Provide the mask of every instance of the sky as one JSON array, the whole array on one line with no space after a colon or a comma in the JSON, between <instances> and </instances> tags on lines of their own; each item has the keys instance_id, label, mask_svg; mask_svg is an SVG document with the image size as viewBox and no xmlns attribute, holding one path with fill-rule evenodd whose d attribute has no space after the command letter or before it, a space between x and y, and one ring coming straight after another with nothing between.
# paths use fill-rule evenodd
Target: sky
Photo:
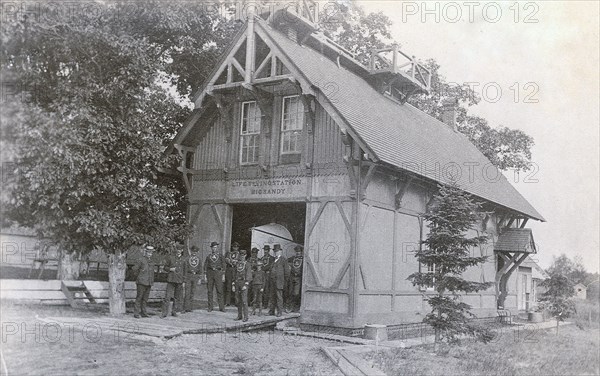
<instances>
[{"instance_id":1,"label":"sky","mask_svg":"<svg viewBox=\"0 0 600 376\"><path fill-rule=\"evenodd\" d=\"M490 125L521 129L535 139L535 145L532 149L534 168L531 172L517 175L510 171L505 174L518 191L543 215L547 222L530 221L526 226L532 228L538 251L536 259L543 268L550 266L554 257L564 253L572 257L580 254L588 272L599 271L600 206L599 201L600 126L599 1L478 2L456 1L358 1L369 12L383 11L393 22L392 33L403 51L420 59L435 58L441 67L441 72L449 82L469 82L482 99L478 105L470 108L469 113L487 118Z\"/></svg>"}]
</instances>

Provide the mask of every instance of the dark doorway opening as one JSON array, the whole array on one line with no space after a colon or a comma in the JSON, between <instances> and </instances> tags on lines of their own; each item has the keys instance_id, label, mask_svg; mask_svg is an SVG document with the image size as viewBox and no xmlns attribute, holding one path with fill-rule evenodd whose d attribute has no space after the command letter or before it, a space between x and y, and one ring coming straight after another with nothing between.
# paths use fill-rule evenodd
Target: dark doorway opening
<instances>
[{"instance_id":1,"label":"dark doorway opening","mask_svg":"<svg viewBox=\"0 0 600 376\"><path fill-rule=\"evenodd\" d=\"M232 234L232 242L237 241L242 249L250 250L251 240L251 228L264 225L271 223L276 223L285 226L293 237L293 241L300 244L304 244L305 227L306 207L305 203L271 203L267 204L238 204L232 205L233 209Z\"/></svg>"}]
</instances>

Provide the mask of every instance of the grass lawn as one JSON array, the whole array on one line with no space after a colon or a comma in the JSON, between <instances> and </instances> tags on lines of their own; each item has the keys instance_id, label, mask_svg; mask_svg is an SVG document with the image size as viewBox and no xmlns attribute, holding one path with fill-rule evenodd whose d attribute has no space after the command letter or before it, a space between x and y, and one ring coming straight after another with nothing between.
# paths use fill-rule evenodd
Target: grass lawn
<instances>
[{"instance_id":1,"label":"grass lawn","mask_svg":"<svg viewBox=\"0 0 600 376\"><path fill-rule=\"evenodd\" d=\"M325 375L344 376L320 350L320 346L340 346L337 342L311 338L283 336L279 331L264 331L249 333L229 333L206 335L184 335L168 340L145 341L125 335L108 332L99 336L91 327L86 336L81 330L71 331L63 327L59 336L55 327L48 326L36 319L36 314L40 317L55 316L97 317L98 313L72 309L68 307L14 306L1 304L2 335L1 349L10 375L197 375Z\"/></svg>"},{"instance_id":2,"label":"grass lawn","mask_svg":"<svg viewBox=\"0 0 600 376\"><path fill-rule=\"evenodd\" d=\"M461 345L453 346L441 346L437 354L433 352L433 347L424 347L404 349L397 349L368 354L367 358L388 375L498 375L502 376L515 375L529 376L534 375L546 376L553 375L600 375L599 337L600 333L599 328L581 329L574 325L560 326L559 334L556 335L555 329L545 330L531 330L517 334L507 331L501 332L500 336L490 344L471 342L465 342Z\"/></svg>"}]
</instances>

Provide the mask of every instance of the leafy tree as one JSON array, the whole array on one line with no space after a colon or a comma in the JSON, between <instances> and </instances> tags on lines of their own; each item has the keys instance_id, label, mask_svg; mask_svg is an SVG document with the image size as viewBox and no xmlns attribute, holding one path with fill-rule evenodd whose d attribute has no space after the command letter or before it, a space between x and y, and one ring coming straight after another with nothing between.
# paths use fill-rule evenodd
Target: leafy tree
<instances>
[{"instance_id":1,"label":"leafy tree","mask_svg":"<svg viewBox=\"0 0 600 376\"><path fill-rule=\"evenodd\" d=\"M144 5L139 12L123 11L128 4L99 4L102 14L84 12L60 21L52 17L30 18L19 16L2 23L2 75L14 82L14 94L4 105L2 113L2 132L16 169L8 181L3 199L3 215L25 226L30 226L59 245L67 255L88 252L97 247L109 253L110 313L124 313L125 251L138 244L151 243L166 251L176 240L182 240L187 231L179 182L157 172L157 167L172 165L162 154L167 141L172 137L189 111L181 106L181 99L171 94L169 83L175 84L184 95L189 94L189 88L205 76L219 50L215 45L224 42L234 29L228 26L219 32L219 16L197 14L186 10L182 3L156 2Z\"/></svg>"},{"instance_id":2,"label":"leafy tree","mask_svg":"<svg viewBox=\"0 0 600 376\"><path fill-rule=\"evenodd\" d=\"M461 301L461 293L477 292L489 288L492 284L464 280L462 275L467 269L485 262L488 257L482 256L471 256L471 249L485 243L488 236L482 235L469 238L465 235L480 219L480 206L454 182L448 185L439 185L439 191L435 196L435 206L423 216L429 227L427 238L422 243L423 247L415 255L421 265L425 268L432 266L433 272L422 270L407 277L415 285L422 287L433 287L435 294L427 298L432 310L423 320L435 329L436 342L443 340L456 341L459 335L466 334L474 335L485 341L492 339L488 331L471 323L469 319L472 315L469 305Z\"/></svg>"},{"instance_id":3,"label":"leafy tree","mask_svg":"<svg viewBox=\"0 0 600 376\"><path fill-rule=\"evenodd\" d=\"M567 318L573 313L575 312L575 306L572 298L575 294L574 285L565 275L558 273L552 273L550 278L542 282L541 286L545 287L546 291L542 295L540 299L541 307L549 311L556 320L557 322L556 330L558 335L559 323Z\"/></svg>"},{"instance_id":4,"label":"leafy tree","mask_svg":"<svg viewBox=\"0 0 600 376\"><path fill-rule=\"evenodd\" d=\"M594 280L594 275L587 272L584 265L581 256L577 255L571 260L567 255L563 253L559 257L555 257L551 266L547 270L548 274L551 275L558 274L567 277L573 285L580 283L586 285Z\"/></svg>"},{"instance_id":5,"label":"leafy tree","mask_svg":"<svg viewBox=\"0 0 600 376\"><path fill-rule=\"evenodd\" d=\"M520 130L501 126L494 128L489 125L487 120L477 116L469 115L468 108L479 103L480 99L477 93L468 85L448 82L440 72L440 65L433 59L427 59L424 64L432 73L430 94L412 95L407 102L441 121L444 102L455 101L457 105L457 127L460 132L466 135L475 146L497 167L502 170L513 169L517 171L528 171L531 167L531 149L534 144L533 138ZM351 1L339 1L335 9L328 8L322 13L320 25L326 35L356 55L356 59L364 65L368 65L371 50L388 47L393 43L390 31L392 21L382 12L366 14L360 6Z\"/></svg>"},{"instance_id":6,"label":"leafy tree","mask_svg":"<svg viewBox=\"0 0 600 376\"><path fill-rule=\"evenodd\" d=\"M392 39L389 28L392 26L392 20L382 12L366 14L363 8L351 2L348 3L338 2L335 8L332 7L333 3L328 3L319 18L319 25L326 36L330 38L354 54L356 59L363 64L368 66L370 59L372 49L382 49L391 46Z\"/></svg>"},{"instance_id":7,"label":"leafy tree","mask_svg":"<svg viewBox=\"0 0 600 376\"><path fill-rule=\"evenodd\" d=\"M124 33L134 38L145 39L154 46L157 54L168 62L163 67L165 74L181 96L189 96L199 89L208 77L224 50L228 46L236 32L243 24L234 19L233 14L228 14L228 8L223 4L199 1L197 2L181 0L171 1L151 0L146 2L117 4L115 11L121 14L126 14L126 18L121 17L120 27Z\"/></svg>"},{"instance_id":8,"label":"leafy tree","mask_svg":"<svg viewBox=\"0 0 600 376\"><path fill-rule=\"evenodd\" d=\"M502 170L513 169L517 171L528 171L531 167L531 149L534 144L533 138L521 130L500 126L496 128L492 128L486 119L468 114L468 107L476 105L480 102L480 96L467 84L460 84L448 82L440 72L440 67L435 60L430 59L425 62L425 66L432 72L431 87L431 93L413 96L409 99L409 103L438 119L442 121L443 104L451 100L457 104L457 129L468 137L471 142L489 159L492 164Z\"/></svg>"}]
</instances>

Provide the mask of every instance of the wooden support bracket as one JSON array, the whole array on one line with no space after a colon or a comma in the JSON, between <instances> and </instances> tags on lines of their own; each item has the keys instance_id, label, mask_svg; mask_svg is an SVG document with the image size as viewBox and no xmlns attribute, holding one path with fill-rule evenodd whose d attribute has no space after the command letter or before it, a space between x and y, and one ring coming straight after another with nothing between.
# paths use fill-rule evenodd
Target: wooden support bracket
<instances>
[{"instance_id":1,"label":"wooden support bracket","mask_svg":"<svg viewBox=\"0 0 600 376\"><path fill-rule=\"evenodd\" d=\"M402 200L407 190L410 186L415 177L411 176L410 176L405 183L400 186L398 183L400 182L398 179L397 183L396 191L395 196L395 205L396 209L398 209L402 207Z\"/></svg>"},{"instance_id":2,"label":"wooden support bracket","mask_svg":"<svg viewBox=\"0 0 600 376\"><path fill-rule=\"evenodd\" d=\"M273 118L273 95L270 93L259 88L254 85L248 84L241 85L248 90L254 98L260 109L262 114L267 118L267 123L270 125ZM268 133L271 127L269 126L264 130Z\"/></svg>"},{"instance_id":3,"label":"wooden support bracket","mask_svg":"<svg viewBox=\"0 0 600 376\"><path fill-rule=\"evenodd\" d=\"M507 252L498 252L504 261L503 267L498 271L497 271L495 280L496 282L497 298L498 296L497 305L499 307L504 307L506 296L508 295L508 291L507 284L509 279L512 274L521 264L528 256L528 253L520 253L516 252L512 255Z\"/></svg>"},{"instance_id":4,"label":"wooden support bracket","mask_svg":"<svg viewBox=\"0 0 600 376\"><path fill-rule=\"evenodd\" d=\"M514 222L516 218L515 217L511 217L507 223L504 227L506 228L510 228L510 227Z\"/></svg>"},{"instance_id":5,"label":"wooden support bracket","mask_svg":"<svg viewBox=\"0 0 600 376\"><path fill-rule=\"evenodd\" d=\"M372 162L368 162L368 169L364 177L361 182L361 185L359 195L361 200L363 200L366 196L366 190L372 178L377 166L376 164ZM363 162L363 163L367 163L367 162Z\"/></svg>"},{"instance_id":6,"label":"wooden support bracket","mask_svg":"<svg viewBox=\"0 0 600 376\"><path fill-rule=\"evenodd\" d=\"M307 131L310 135L314 132L315 120L316 100L314 96L309 94L301 94L300 98L303 104L305 112L308 116L308 123Z\"/></svg>"}]
</instances>

